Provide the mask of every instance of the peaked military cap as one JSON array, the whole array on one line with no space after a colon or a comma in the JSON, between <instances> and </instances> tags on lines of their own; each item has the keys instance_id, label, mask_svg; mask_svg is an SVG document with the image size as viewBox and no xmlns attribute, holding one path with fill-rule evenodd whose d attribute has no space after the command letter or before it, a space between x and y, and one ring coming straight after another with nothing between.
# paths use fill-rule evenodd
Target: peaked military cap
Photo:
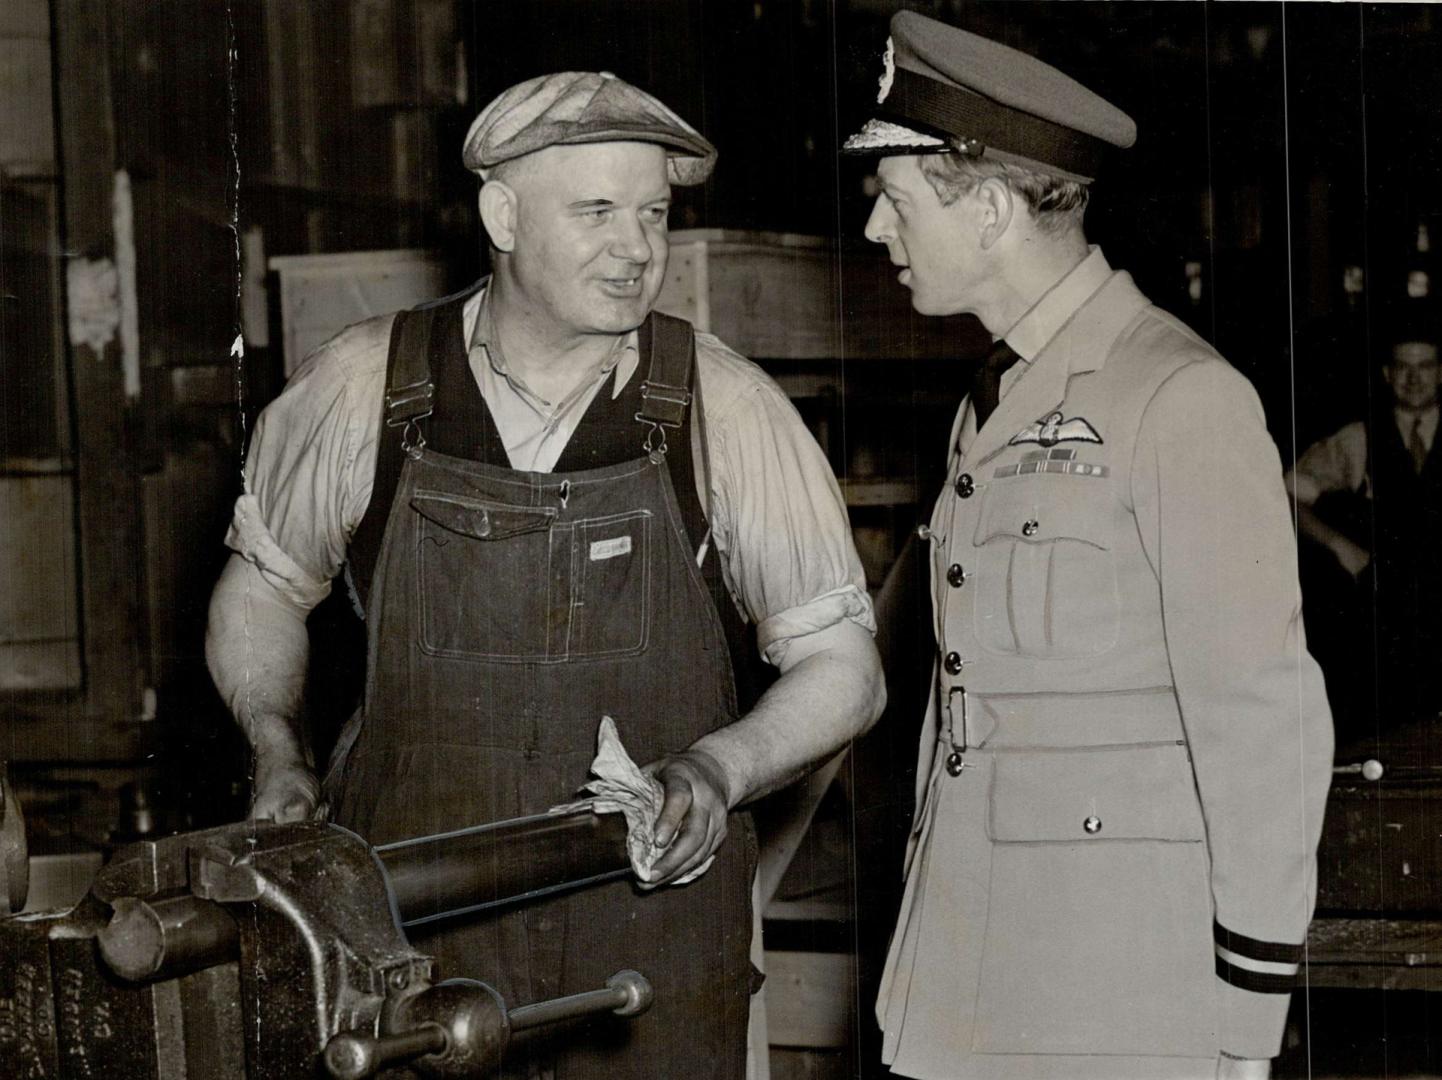
<instances>
[{"instance_id":1,"label":"peaked military cap","mask_svg":"<svg viewBox=\"0 0 1442 1080\"><path fill-rule=\"evenodd\" d=\"M1136 137L1136 125L1127 114L1055 68L1030 55L915 12L901 10L892 19L875 116L844 144L842 153L877 156L950 152L1011 162L1082 182L1092 181L1107 150L1132 146Z\"/></svg>"},{"instance_id":2,"label":"peaked military cap","mask_svg":"<svg viewBox=\"0 0 1442 1080\"><path fill-rule=\"evenodd\" d=\"M492 101L473 122L464 142L463 163L485 180L489 170L502 163L551 146L623 141L647 142L665 147L668 155L668 171L672 183L683 186L699 184L709 176L718 155L714 146L658 99L608 72L563 72L536 77L509 88Z\"/></svg>"}]
</instances>

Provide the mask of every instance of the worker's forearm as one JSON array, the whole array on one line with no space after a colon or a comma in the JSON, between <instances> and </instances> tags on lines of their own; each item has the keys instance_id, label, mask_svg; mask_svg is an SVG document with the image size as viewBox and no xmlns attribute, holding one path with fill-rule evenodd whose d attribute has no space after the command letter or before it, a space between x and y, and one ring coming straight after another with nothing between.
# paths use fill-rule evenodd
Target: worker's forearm
<instances>
[{"instance_id":1,"label":"worker's forearm","mask_svg":"<svg viewBox=\"0 0 1442 1080\"><path fill-rule=\"evenodd\" d=\"M1297 506L1297 522L1299 534L1330 550L1341 565L1355 576L1364 568L1369 558L1367 552L1344 534L1327 523L1317 515L1310 505L1299 502Z\"/></svg>"},{"instance_id":2,"label":"worker's forearm","mask_svg":"<svg viewBox=\"0 0 1442 1080\"><path fill-rule=\"evenodd\" d=\"M258 756L278 761L306 762L309 754L299 728L309 649L304 610L281 596L264 579L254 565L233 554L211 598L206 640L207 663L219 692Z\"/></svg>"},{"instance_id":3,"label":"worker's forearm","mask_svg":"<svg viewBox=\"0 0 1442 1080\"><path fill-rule=\"evenodd\" d=\"M885 703L885 688L879 658L869 633L855 623L844 621L792 646L806 645L749 714L737 722L703 737L692 747L714 759L726 776L728 803L732 808L787 785L869 728L880 715Z\"/></svg>"}]
</instances>

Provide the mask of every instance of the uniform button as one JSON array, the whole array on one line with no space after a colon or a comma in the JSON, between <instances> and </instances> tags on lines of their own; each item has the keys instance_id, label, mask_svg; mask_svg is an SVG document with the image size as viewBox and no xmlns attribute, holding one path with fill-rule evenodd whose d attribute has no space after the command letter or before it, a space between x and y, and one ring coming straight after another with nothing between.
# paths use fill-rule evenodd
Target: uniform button
<instances>
[{"instance_id":1,"label":"uniform button","mask_svg":"<svg viewBox=\"0 0 1442 1080\"><path fill-rule=\"evenodd\" d=\"M961 587L965 579L965 573L961 565L955 563L948 567L946 575L948 583L951 587L956 588Z\"/></svg>"},{"instance_id":2,"label":"uniform button","mask_svg":"<svg viewBox=\"0 0 1442 1080\"><path fill-rule=\"evenodd\" d=\"M955 675L961 672L963 665L963 661L958 652L953 651L947 653L944 658L943 665L945 670L948 674Z\"/></svg>"},{"instance_id":3,"label":"uniform button","mask_svg":"<svg viewBox=\"0 0 1442 1080\"><path fill-rule=\"evenodd\" d=\"M1102 825L1101 820L1095 816L1088 816L1083 823L1083 828L1086 833L1093 834L1100 832Z\"/></svg>"},{"instance_id":4,"label":"uniform button","mask_svg":"<svg viewBox=\"0 0 1442 1080\"><path fill-rule=\"evenodd\" d=\"M915 534L917 538L923 542L929 542L933 534L931 528L925 524L918 524L915 529Z\"/></svg>"},{"instance_id":5,"label":"uniform button","mask_svg":"<svg viewBox=\"0 0 1442 1080\"><path fill-rule=\"evenodd\" d=\"M960 498L965 499L971 497L975 489L973 479L970 474L964 473L958 476L955 483L955 488L957 493Z\"/></svg>"},{"instance_id":6,"label":"uniform button","mask_svg":"<svg viewBox=\"0 0 1442 1080\"><path fill-rule=\"evenodd\" d=\"M1035 536L1039 528L1038 520L1032 519L1025 522L1022 527L1022 532L1024 536L1029 538Z\"/></svg>"}]
</instances>

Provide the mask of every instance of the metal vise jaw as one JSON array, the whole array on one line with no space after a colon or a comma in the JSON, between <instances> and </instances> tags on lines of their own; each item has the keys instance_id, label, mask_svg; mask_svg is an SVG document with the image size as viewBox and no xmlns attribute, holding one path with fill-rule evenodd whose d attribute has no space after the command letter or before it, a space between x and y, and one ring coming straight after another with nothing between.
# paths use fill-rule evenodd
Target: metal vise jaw
<instances>
[{"instance_id":1,"label":"metal vise jaw","mask_svg":"<svg viewBox=\"0 0 1442 1080\"><path fill-rule=\"evenodd\" d=\"M384 878L366 844L344 830L316 823L285 825L247 823L130 845L103 868L85 901L69 912L0 921L0 1078L205 1076L221 1080L314 1076L314 1064L329 1038L341 1030L374 1029L387 1003L428 984L432 961L411 948L393 916Z\"/></svg>"},{"instance_id":2,"label":"metal vise jaw","mask_svg":"<svg viewBox=\"0 0 1442 1080\"><path fill-rule=\"evenodd\" d=\"M377 850L335 825L244 823L130 845L102 869L86 898L71 911L0 918L0 1080L104 1077L119 1080L286 1080L319 1076L321 1065L337 1080L356 1080L405 1063L428 1077L483 1077L499 1066L510 1032L596 1011L635 1015L649 1006L651 987L636 972L618 972L605 988L509 1011L492 988L471 979L434 983L431 959L408 945L402 920L431 917L430 902L440 894L463 910L508 897L582 882L626 864L620 822L599 826L587 816L525 819ZM510 879L479 872L498 864L477 853L528 845L563 854L547 881ZM446 849L450 889L421 890L411 855L430 857Z\"/></svg>"}]
</instances>

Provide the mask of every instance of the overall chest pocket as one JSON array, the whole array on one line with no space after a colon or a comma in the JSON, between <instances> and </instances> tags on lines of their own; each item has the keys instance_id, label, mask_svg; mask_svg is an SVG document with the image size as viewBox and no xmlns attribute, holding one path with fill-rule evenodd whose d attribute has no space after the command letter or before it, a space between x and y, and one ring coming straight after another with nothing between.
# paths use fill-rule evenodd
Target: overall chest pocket
<instances>
[{"instance_id":1,"label":"overall chest pocket","mask_svg":"<svg viewBox=\"0 0 1442 1080\"><path fill-rule=\"evenodd\" d=\"M1050 659L1081 658L1099 655L1116 646L1120 627L1120 607L1113 545L1111 496L1107 483L1102 479L1046 474L992 481L984 490L974 540L976 566L974 611L976 636L984 649L997 654Z\"/></svg>"},{"instance_id":2,"label":"overall chest pocket","mask_svg":"<svg viewBox=\"0 0 1442 1080\"><path fill-rule=\"evenodd\" d=\"M559 523L556 508L517 506L451 494L420 491L410 501L415 514L415 565L420 647L430 655L497 662L554 662L624 655L644 649L649 635L649 560L651 512L643 510Z\"/></svg>"}]
</instances>

